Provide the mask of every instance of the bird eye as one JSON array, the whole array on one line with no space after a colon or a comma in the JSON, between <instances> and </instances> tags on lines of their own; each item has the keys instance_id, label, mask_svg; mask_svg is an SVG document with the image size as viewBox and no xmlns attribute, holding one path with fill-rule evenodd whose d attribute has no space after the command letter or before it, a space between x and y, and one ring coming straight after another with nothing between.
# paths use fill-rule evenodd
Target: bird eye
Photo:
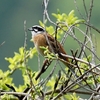
<instances>
[{"instance_id":1,"label":"bird eye","mask_svg":"<svg viewBox=\"0 0 100 100\"><path fill-rule=\"evenodd\" d=\"M38 28L38 31L44 31L44 29L42 28Z\"/></svg>"}]
</instances>

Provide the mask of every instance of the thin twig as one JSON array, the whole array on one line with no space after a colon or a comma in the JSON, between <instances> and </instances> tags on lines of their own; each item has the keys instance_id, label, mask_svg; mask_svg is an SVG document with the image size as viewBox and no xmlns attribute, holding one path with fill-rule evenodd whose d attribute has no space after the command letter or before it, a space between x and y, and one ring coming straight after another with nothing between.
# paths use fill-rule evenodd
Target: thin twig
<instances>
[{"instance_id":1,"label":"thin twig","mask_svg":"<svg viewBox=\"0 0 100 100\"><path fill-rule=\"evenodd\" d=\"M74 92L79 94L83 94L90 95L93 93L91 92L78 90L69 90L69 93L73 93ZM51 91L47 91L49 92L45 92L45 95L49 95L53 92ZM62 90L58 89L54 91L56 92L54 93L58 93ZM66 91L62 94L65 94L66 96Z\"/></svg>"},{"instance_id":2,"label":"thin twig","mask_svg":"<svg viewBox=\"0 0 100 100\"><path fill-rule=\"evenodd\" d=\"M31 96L26 93L18 92L1 92L1 95L5 94L12 95L20 95L24 96L28 95L30 98Z\"/></svg>"},{"instance_id":3,"label":"thin twig","mask_svg":"<svg viewBox=\"0 0 100 100\"><path fill-rule=\"evenodd\" d=\"M88 13L87 8L85 2L85 0L83 0L83 5L86 15L86 17L88 17Z\"/></svg>"},{"instance_id":4,"label":"thin twig","mask_svg":"<svg viewBox=\"0 0 100 100\"><path fill-rule=\"evenodd\" d=\"M1 43L0 46L0 47L4 45L5 43L5 41Z\"/></svg>"},{"instance_id":5,"label":"thin twig","mask_svg":"<svg viewBox=\"0 0 100 100\"><path fill-rule=\"evenodd\" d=\"M74 3L77 10L81 17L85 20L84 16L83 15L79 9L77 5L77 4L76 0L74 0Z\"/></svg>"},{"instance_id":6,"label":"thin twig","mask_svg":"<svg viewBox=\"0 0 100 100\"><path fill-rule=\"evenodd\" d=\"M26 71L30 81L31 88L35 88L34 89L37 94L39 94L36 89L33 83L32 78L30 74L29 70L27 66L26 58L26 54L27 42L27 32L26 23L26 19L24 22L24 28L25 34L24 47L24 64L26 68ZM26 98L25 96L24 100ZM30 92L31 92L31 91L30 90Z\"/></svg>"}]
</instances>

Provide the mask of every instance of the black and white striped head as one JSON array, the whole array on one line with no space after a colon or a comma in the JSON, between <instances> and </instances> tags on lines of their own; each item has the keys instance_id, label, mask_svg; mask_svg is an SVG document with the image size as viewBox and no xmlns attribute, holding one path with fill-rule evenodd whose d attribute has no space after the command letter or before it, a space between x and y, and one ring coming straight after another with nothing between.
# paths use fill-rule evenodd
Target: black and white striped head
<instances>
[{"instance_id":1,"label":"black and white striped head","mask_svg":"<svg viewBox=\"0 0 100 100\"><path fill-rule=\"evenodd\" d=\"M31 30L32 36L33 37L38 34L44 33L45 31L46 30L42 27L38 25L35 25L28 29L30 32Z\"/></svg>"}]
</instances>

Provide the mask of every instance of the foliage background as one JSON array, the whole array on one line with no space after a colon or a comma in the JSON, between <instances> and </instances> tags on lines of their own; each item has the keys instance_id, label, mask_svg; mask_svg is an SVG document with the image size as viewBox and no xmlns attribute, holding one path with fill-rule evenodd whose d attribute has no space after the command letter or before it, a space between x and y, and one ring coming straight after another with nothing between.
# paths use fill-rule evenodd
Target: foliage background
<instances>
[{"instance_id":1,"label":"foliage background","mask_svg":"<svg viewBox=\"0 0 100 100\"><path fill-rule=\"evenodd\" d=\"M24 45L24 20L28 21L27 22L27 28L30 27L35 24L38 24L38 21L41 20L42 20L43 14L42 0L5 0L1 0L0 5L0 45L4 40L5 42L5 44L4 45L0 47L0 69L3 69L5 72L8 68L8 63L9 62L5 61L5 57L11 57L15 54L12 52L17 52L19 48L20 47ZM54 21L55 21L54 17L52 17L51 13L56 13L58 8L60 11L68 14L73 8L75 11L75 15L81 18L75 7L74 0L50 0L49 5L48 11L51 19ZM95 0L94 2L94 6L92 14L91 23L96 27L99 29L100 25L99 23L100 19L99 6L100 2L99 0ZM74 40L73 42L70 38L66 41L65 49L66 49L68 54L70 54L70 49L76 50L78 48L77 45L74 44ZM14 83L16 83L16 85L22 84L23 82L21 77L21 73L20 71L16 71L13 76L14 78ZM30 60L29 64L32 68L33 70L37 70L36 65L37 67L37 57L31 60ZM77 0L78 4L78 6L83 15L85 15L85 11L83 9L82 3L84 3L80 0ZM100 55L99 38L100 38L98 34L96 33L92 32L95 34L96 34L97 48L98 55ZM27 40L28 48L29 48L33 46L33 44L34 43L30 42L31 36L30 32L28 32L28 42ZM87 0L87 6L90 6L89 2L91 1L89 0ZM82 38L80 34L78 34L80 38ZM34 63L34 67L33 65Z\"/></svg>"}]
</instances>

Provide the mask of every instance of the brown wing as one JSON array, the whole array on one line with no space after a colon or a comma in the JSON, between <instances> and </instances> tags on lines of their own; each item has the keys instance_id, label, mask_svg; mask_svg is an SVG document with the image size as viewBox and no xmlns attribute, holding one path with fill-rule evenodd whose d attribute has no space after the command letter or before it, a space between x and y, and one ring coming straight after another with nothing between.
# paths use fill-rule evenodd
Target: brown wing
<instances>
[{"instance_id":1,"label":"brown wing","mask_svg":"<svg viewBox=\"0 0 100 100\"><path fill-rule=\"evenodd\" d=\"M66 54L66 53L61 44L52 37L51 35L47 34L48 39L51 46L51 49L48 45L50 51L52 52L52 48L53 48L53 52L58 54L59 56L59 58L63 59L67 61L68 61L68 58L65 57L61 55L61 53ZM48 42L47 43L49 46Z\"/></svg>"}]
</instances>

